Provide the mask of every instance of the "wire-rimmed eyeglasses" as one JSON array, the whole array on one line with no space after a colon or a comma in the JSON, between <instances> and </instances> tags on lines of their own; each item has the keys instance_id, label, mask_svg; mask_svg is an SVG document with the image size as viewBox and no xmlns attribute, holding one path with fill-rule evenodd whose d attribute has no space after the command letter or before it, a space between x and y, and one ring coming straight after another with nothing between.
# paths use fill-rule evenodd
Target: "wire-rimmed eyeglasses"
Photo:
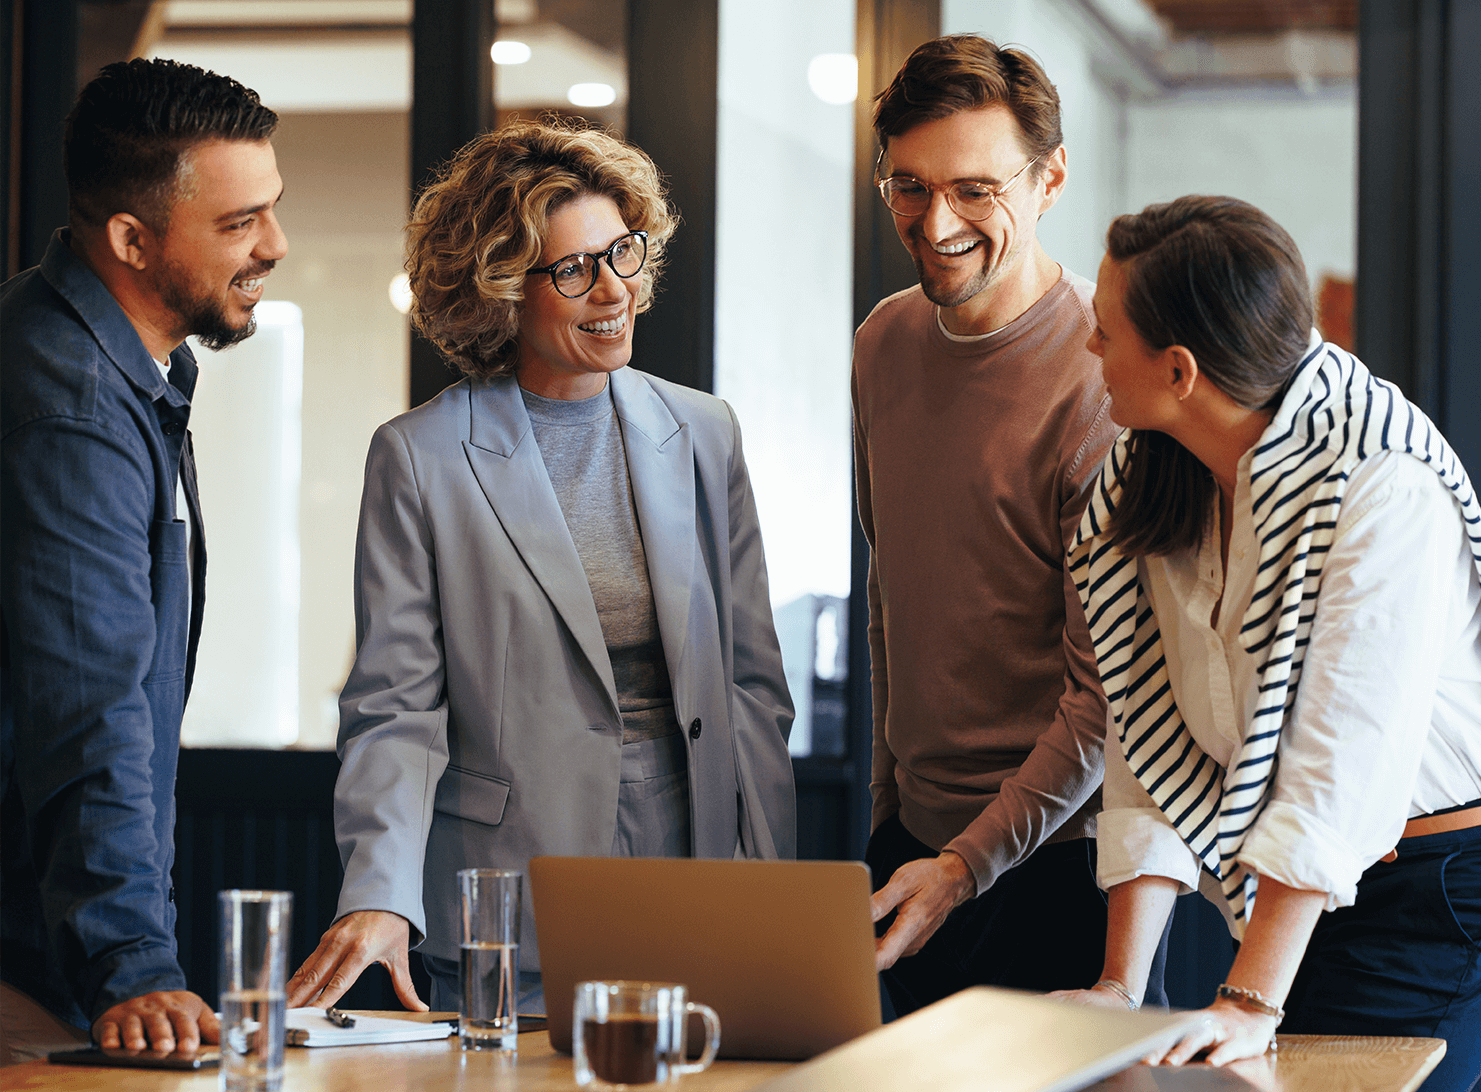
<instances>
[{"instance_id":1,"label":"wire-rimmed eyeglasses","mask_svg":"<svg viewBox=\"0 0 1481 1092\"><path fill-rule=\"evenodd\" d=\"M883 199L892 212L902 216L920 216L928 210L934 192L943 192L951 210L964 219L979 222L990 218L998 203L1040 157L1036 156L1023 165L1008 181L999 186L977 181L959 181L943 186L931 186L913 177L901 175L877 180L876 184ZM876 176L886 154L882 151L876 167Z\"/></svg>"},{"instance_id":2,"label":"wire-rimmed eyeglasses","mask_svg":"<svg viewBox=\"0 0 1481 1092\"><path fill-rule=\"evenodd\" d=\"M603 252L570 254L546 266L528 270L527 275L548 274L557 292L568 298L580 298L595 286L599 273L599 263L604 259L619 278L629 279L641 270L646 260L648 231L636 230L623 235Z\"/></svg>"}]
</instances>

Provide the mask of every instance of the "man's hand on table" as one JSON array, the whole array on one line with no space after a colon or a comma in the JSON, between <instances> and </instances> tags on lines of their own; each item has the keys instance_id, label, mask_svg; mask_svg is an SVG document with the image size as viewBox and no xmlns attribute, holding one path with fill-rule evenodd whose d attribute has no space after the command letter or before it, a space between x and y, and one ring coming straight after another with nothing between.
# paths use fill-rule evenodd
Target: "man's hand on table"
<instances>
[{"instance_id":1,"label":"man's hand on table","mask_svg":"<svg viewBox=\"0 0 1481 1092\"><path fill-rule=\"evenodd\" d=\"M963 858L953 852L943 852L936 858L925 858L906 863L895 872L887 884L871 897L872 921L877 922L894 910L898 915L883 937L876 939L876 971L890 968L900 957L917 954L952 911L976 893L976 880Z\"/></svg>"},{"instance_id":2,"label":"man's hand on table","mask_svg":"<svg viewBox=\"0 0 1481 1092\"><path fill-rule=\"evenodd\" d=\"M160 991L142 995L117 1004L105 1011L92 1025L92 1036L100 1047L187 1053L196 1053L202 1042L219 1043L219 1022L210 1006L195 993L187 991Z\"/></svg>"},{"instance_id":3,"label":"man's hand on table","mask_svg":"<svg viewBox=\"0 0 1481 1092\"><path fill-rule=\"evenodd\" d=\"M358 911L341 918L327 930L318 946L288 982L288 1008L310 1005L327 1008L335 1004L371 963L380 963L388 968L398 1000L410 1011L428 1011L428 1005L417 996L409 972L409 925L405 918L388 911Z\"/></svg>"}]
</instances>

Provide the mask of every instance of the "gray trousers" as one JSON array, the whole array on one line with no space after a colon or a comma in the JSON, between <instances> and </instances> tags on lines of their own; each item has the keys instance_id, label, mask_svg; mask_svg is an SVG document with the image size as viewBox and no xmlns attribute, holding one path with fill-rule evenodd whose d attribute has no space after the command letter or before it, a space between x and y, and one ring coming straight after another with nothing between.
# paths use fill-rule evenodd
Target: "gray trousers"
<instances>
[{"instance_id":1,"label":"gray trousers","mask_svg":"<svg viewBox=\"0 0 1481 1092\"><path fill-rule=\"evenodd\" d=\"M616 829L610 854L615 857L687 857L692 854L691 821L687 759L681 734L675 733L656 739L623 744ZM424 954L422 958L431 978L431 1008L436 1011L459 1011L461 1003L459 968L456 962ZM544 1014L547 1010L539 973L521 972L518 1005L519 1013Z\"/></svg>"}]
</instances>

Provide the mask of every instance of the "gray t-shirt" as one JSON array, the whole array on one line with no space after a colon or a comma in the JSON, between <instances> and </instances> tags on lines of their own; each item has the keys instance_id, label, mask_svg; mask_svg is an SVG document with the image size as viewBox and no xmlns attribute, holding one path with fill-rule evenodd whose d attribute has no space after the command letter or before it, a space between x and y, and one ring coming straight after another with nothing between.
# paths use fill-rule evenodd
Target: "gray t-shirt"
<instances>
[{"instance_id":1,"label":"gray t-shirt","mask_svg":"<svg viewBox=\"0 0 1481 1092\"><path fill-rule=\"evenodd\" d=\"M614 675L625 742L657 738L677 731L670 676L662 646L620 428L609 384L598 396L572 401L549 399L521 389L536 441L585 572L594 599Z\"/></svg>"}]
</instances>

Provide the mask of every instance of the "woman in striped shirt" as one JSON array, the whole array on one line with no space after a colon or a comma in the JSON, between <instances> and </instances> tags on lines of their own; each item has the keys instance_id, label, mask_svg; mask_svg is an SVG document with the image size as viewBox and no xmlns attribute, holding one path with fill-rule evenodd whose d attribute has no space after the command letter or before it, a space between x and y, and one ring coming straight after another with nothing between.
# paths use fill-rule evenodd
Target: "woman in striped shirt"
<instances>
[{"instance_id":1,"label":"woman in striped shirt","mask_svg":"<svg viewBox=\"0 0 1481 1092\"><path fill-rule=\"evenodd\" d=\"M1070 555L1110 705L1104 807L1099 823L1099 879L1111 899L1107 962L1098 986L1069 995L1090 1003L1137 1006L1150 959L1177 895L1197 887L1221 907L1240 951L1204 1022L1160 1060L1176 1065L1200 1056L1216 1065L1265 1052L1278 1026L1297 1032L1446 1037L1450 1050L1425 1089L1471 1089L1481 1074L1481 508L1463 468L1431 421L1354 357L1316 335L1304 265L1290 236L1258 209L1232 198L1186 197L1113 222L1094 300L1098 326L1091 337L1123 434L1111 453Z\"/></svg>"}]
</instances>

